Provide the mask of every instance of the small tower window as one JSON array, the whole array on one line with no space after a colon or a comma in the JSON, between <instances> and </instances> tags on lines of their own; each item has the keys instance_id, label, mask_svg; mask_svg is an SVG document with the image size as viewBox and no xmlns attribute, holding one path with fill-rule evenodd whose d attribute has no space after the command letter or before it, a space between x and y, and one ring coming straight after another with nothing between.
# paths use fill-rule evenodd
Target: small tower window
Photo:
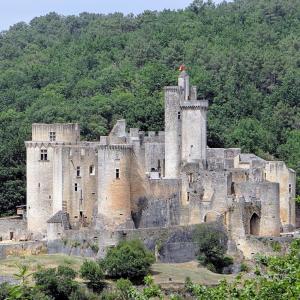
<instances>
[{"instance_id":1,"label":"small tower window","mask_svg":"<svg viewBox=\"0 0 300 300\"><path fill-rule=\"evenodd\" d=\"M50 131L49 136L51 142L56 141L56 132L51 132Z\"/></svg>"},{"instance_id":2,"label":"small tower window","mask_svg":"<svg viewBox=\"0 0 300 300\"><path fill-rule=\"evenodd\" d=\"M40 157L41 161L47 161L48 159L47 154L47 150L45 149L41 149L40 152Z\"/></svg>"},{"instance_id":3,"label":"small tower window","mask_svg":"<svg viewBox=\"0 0 300 300\"><path fill-rule=\"evenodd\" d=\"M178 112L177 115L179 121L181 118L181 112Z\"/></svg>"},{"instance_id":4,"label":"small tower window","mask_svg":"<svg viewBox=\"0 0 300 300\"><path fill-rule=\"evenodd\" d=\"M116 179L120 179L120 170L118 169L116 169Z\"/></svg>"},{"instance_id":5,"label":"small tower window","mask_svg":"<svg viewBox=\"0 0 300 300\"><path fill-rule=\"evenodd\" d=\"M190 192L187 192L187 202L191 201L190 200Z\"/></svg>"},{"instance_id":6,"label":"small tower window","mask_svg":"<svg viewBox=\"0 0 300 300\"><path fill-rule=\"evenodd\" d=\"M90 165L89 170L89 174L91 175L95 175L95 169L94 165Z\"/></svg>"},{"instance_id":7,"label":"small tower window","mask_svg":"<svg viewBox=\"0 0 300 300\"><path fill-rule=\"evenodd\" d=\"M292 186L293 185L289 184L289 193L293 192L292 191Z\"/></svg>"},{"instance_id":8,"label":"small tower window","mask_svg":"<svg viewBox=\"0 0 300 300\"><path fill-rule=\"evenodd\" d=\"M78 191L78 184L76 182L74 185L74 190L77 191Z\"/></svg>"},{"instance_id":9,"label":"small tower window","mask_svg":"<svg viewBox=\"0 0 300 300\"><path fill-rule=\"evenodd\" d=\"M79 177L81 176L80 166L77 166L76 171L76 176Z\"/></svg>"}]
</instances>

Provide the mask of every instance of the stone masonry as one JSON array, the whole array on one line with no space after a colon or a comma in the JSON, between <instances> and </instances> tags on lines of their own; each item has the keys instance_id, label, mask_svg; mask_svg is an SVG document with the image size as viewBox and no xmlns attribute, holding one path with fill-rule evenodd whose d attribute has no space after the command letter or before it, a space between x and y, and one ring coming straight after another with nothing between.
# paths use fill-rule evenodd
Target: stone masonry
<instances>
[{"instance_id":1,"label":"stone masonry","mask_svg":"<svg viewBox=\"0 0 300 300\"><path fill-rule=\"evenodd\" d=\"M127 130L125 120L118 120L109 136L101 136L99 141L91 142L80 141L80 129L78 124L32 124L32 140L26 142L27 154L27 208L28 232L36 239L60 239L69 229L75 234L81 230L89 228L94 230L106 232L152 228L167 228L173 226L186 226L219 220L225 225L232 240L239 241L248 235L263 236L279 236L280 232L292 230L295 226L295 172L280 161L266 161L253 154L243 154L239 148L215 149L207 147L207 118L208 100L197 100L197 88L189 85L189 76L183 68L179 76L177 86L165 87L165 131L144 133L137 128Z\"/></svg>"}]
</instances>

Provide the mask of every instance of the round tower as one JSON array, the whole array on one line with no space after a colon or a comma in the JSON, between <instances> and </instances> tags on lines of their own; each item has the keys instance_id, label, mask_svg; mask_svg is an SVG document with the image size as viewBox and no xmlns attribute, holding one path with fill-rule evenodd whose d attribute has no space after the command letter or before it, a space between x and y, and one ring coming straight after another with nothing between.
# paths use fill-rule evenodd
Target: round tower
<instances>
[{"instance_id":1,"label":"round tower","mask_svg":"<svg viewBox=\"0 0 300 300\"><path fill-rule=\"evenodd\" d=\"M32 233L35 238L41 238L46 235L47 227L46 221L52 216L53 210L53 166L52 162L53 156L53 147L48 142L26 142L27 161L26 166L27 188L27 217L28 231Z\"/></svg>"},{"instance_id":2,"label":"round tower","mask_svg":"<svg viewBox=\"0 0 300 300\"><path fill-rule=\"evenodd\" d=\"M131 146L127 145L118 145L101 145L98 151L98 226L111 230L123 228L132 228L133 224L131 216L130 189L130 176L131 154Z\"/></svg>"}]
</instances>

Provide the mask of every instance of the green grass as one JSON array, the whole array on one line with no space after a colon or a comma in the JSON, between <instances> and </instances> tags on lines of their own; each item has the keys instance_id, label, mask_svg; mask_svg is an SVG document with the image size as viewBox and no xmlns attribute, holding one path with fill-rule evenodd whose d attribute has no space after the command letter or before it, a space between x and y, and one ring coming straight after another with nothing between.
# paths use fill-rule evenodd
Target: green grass
<instances>
[{"instance_id":1,"label":"green grass","mask_svg":"<svg viewBox=\"0 0 300 300\"><path fill-rule=\"evenodd\" d=\"M199 267L197 262L189 262L187 263L173 264L160 263L156 263L152 266L152 270L154 279L157 284L173 286L177 284L180 285L184 284L186 277L190 277L193 282L208 285L214 285L223 279L231 280L235 277L232 275L223 275L214 273L203 267ZM77 271L78 271L85 258L81 257L58 254L46 255L48 254L40 254L42 255L22 256L11 256L5 259L0 259L0 275L13 276L13 274L18 272L17 264L25 264L29 266L30 272L36 272L40 267L49 268L57 267L59 265L67 265Z\"/></svg>"},{"instance_id":2,"label":"green grass","mask_svg":"<svg viewBox=\"0 0 300 300\"><path fill-rule=\"evenodd\" d=\"M176 284L183 284L186 277L190 277L192 281L196 283L200 283L206 285L216 285L220 280L225 279L230 281L235 277L232 275L228 275L218 274L214 273L203 267L199 267L197 262L193 260L193 262L173 264L167 264L157 263L152 266L152 268L154 275L155 282L162 285L167 284L173 285Z\"/></svg>"},{"instance_id":3,"label":"green grass","mask_svg":"<svg viewBox=\"0 0 300 300\"><path fill-rule=\"evenodd\" d=\"M67 265L71 267L75 270L79 270L80 266L85 259L81 257L70 256L58 254L49 255L45 254L40 255L28 256L10 256L5 259L0 259L0 275L12 275L18 271L18 264L24 264L29 266L30 272L36 272L40 267L51 268L56 267L59 265Z\"/></svg>"}]
</instances>

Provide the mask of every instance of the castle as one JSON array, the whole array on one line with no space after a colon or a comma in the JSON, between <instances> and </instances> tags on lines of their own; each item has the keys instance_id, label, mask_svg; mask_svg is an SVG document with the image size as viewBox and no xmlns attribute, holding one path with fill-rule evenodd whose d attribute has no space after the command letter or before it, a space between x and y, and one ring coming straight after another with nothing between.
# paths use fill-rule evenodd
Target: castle
<instances>
[{"instance_id":1,"label":"castle","mask_svg":"<svg viewBox=\"0 0 300 300\"><path fill-rule=\"evenodd\" d=\"M279 236L280 232L292 230L295 226L295 172L287 167L283 161L267 161L253 154L243 154L239 148L207 148L207 120L208 100L197 100L197 87L189 85L189 76L183 67L178 78L178 85L165 87L165 131L144 133L137 128L127 130L125 120L118 120L108 136L101 136L99 141L91 142L81 141L79 124L32 124L32 140L26 142L27 156L27 222L28 230L34 238L52 240L58 239L68 230L75 232L87 228L93 228L100 231L113 232L125 229L153 228L195 224L219 220L224 224L233 240L241 239L247 235L264 236Z\"/></svg>"}]
</instances>

